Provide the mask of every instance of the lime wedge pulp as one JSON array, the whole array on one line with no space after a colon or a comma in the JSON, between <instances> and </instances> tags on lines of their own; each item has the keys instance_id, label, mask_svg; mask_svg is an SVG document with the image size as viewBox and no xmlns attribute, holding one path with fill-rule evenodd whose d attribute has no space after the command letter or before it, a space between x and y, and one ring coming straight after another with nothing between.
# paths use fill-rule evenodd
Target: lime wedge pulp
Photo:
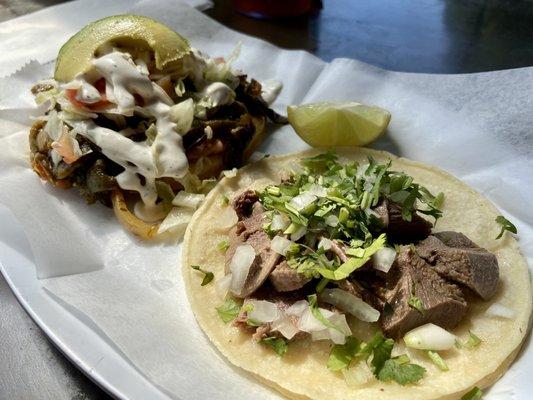
<instances>
[{"instance_id":1,"label":"lime wedge pulp","mask_svg":"<svg viewBox=\"0 0 533 400\"><path fill-rule=\"evenodd\" d=\"M370 143L379 137L386 129L390 121L391 115L388 111L376 106L369 106L354 102L319 102L321 103L308 104L297 106L289 106L287 110L289 122L297 133L305 142L314 147L340 147L363 146Z\"/></svg>"},{"instance_id":2,"label":"lime wedge pulp","mask_svg":"<svg viewBox=\"0 0 533 400\"><path fill-rule=\"evenodd\" d=\"M89 24L69 39L61 48L58 54L54 76L56 80L63 82L70 82L78 73L88 71L96 51L105 44L119 43L127 47L137 47L141 46L153 50L157 69L161 70L166 66L182 57L191 50L187 40L166 26L148 17L127 14L107 17Z\"/></svg>"}]
</instances>

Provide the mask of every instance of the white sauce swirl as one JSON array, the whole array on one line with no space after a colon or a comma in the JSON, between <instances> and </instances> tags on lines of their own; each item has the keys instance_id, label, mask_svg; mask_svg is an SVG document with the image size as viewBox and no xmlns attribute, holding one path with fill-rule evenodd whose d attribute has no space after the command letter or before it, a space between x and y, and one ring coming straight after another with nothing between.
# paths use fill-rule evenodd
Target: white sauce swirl
<instances>
[{"instance_id":1,"label":"white sauce swirl","mask_svg":"<svg viewBox=\"0 0 533 400\"><path fill-rule=\"evenodd\" d=\"M116 177L118 185L123 189L137 191L143 200L145 212L157 211L156 205L157 195L155 179L160 177L181 178L188 172L188 163L182 142L182 138L176 131L176 124L171 122L169 113L172 102L162 89L136 68L130 56L124 53L112 52L92 61L94 67L106 80L106 97L117 105L117 113L132 116L135 109L142 108L142 113L156 118L157 135L152 145L146 142L135 142L113 130L97 126L92 120L72 121L71 123L77 133L87 138L101 148L103 154L116 163L126 169ZM136 106L133 93L143 98L144 106Z\"/></svg>"}]
</instances>

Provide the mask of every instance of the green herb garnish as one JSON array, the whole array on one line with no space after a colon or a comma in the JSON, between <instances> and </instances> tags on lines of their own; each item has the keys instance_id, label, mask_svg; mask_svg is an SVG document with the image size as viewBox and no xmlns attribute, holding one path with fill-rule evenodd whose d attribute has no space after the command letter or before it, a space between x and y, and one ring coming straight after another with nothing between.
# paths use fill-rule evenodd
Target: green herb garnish
<instances>
[{"instance_id":1,"label":"green herb garnish","mask_svg":"<svg viewBox=\"0 0 533 400\"><path fill-rule=\"evenodd\" d=\"M456 340L456 347L460 349L463 348L469 349L469 350L473 349L477 347L481 344L482 340L476 335L473 332L469 331L469 337L466 342L462 342L457 339Z\"/></svg>"},{"instance_id":2,"label":"green herb garnish","mask_svg":"<svg viewBox=\"0 0 533 400\"><path fill-rule=\"evenodd\" d=\"M377 376L379 380L387 382L388 381L394 381L403 386L407 384L417 382L423 377L426 370L423 367L416 364L406 363L400 363L396 357L385 361L383 366Z\"/></svg>"},{"instance_id":3,"label":"green herb garnish","mask_svg":"<svg viewBox=\"0 0 533 400\"><path fill-rule=\"evenodd\" d=\"M361 341L352 336L346 338L346 343L342 345L334 345L330 353L327 366L331 371L337 371L348 368L351 362L356 356L359 352L361 347Z\"/></svg>"},{"instance_id":4,"label":"green herb garnish","mask_svg":"<svg viewBox=\"0 0 533 400\"><path fill-rule=\"evenodd\" d=\"M512 233L517 234L517 229L514 224L513 224L507 219L504 216L500 215L496 217L495 221L500 225L501 225L501 230L497 237L494 239L500 239L503 235L505 231L508 231Z\"/></svg>"},{"instance_id":5,"label":"green herb garnish","mask_svg":"<svg viewBox=\"0 0 533 400\"><path fill-rule=\"evenodd\" d=\"M378 238L373 241L371 245L366 248L360 250L361 257L351 257L337 268L333 271L322 267L317 268L317 271L324 277L331 280L342 280L349 276L352 272L361 267L370 260L371 256L379 250L384 247L386 240L386 234L381 234Z\"/></svg>"},{"instance_id":6,"label":"green herb garnish","mask_svg":"<svg viewBox=\"0 0 533 400\"><path fill-rule=\"evenodd\" d=\"M313 294L308 296L309 307L312 315L326 327L337 331L345 335L345 332L341 328L332 323L325 317L324 317L319 308L317 302L317 295Z\"/></svg>"},{"instance_id":7,"label":"green herb garnish","mask_svg":"<svg viewBox=\"0 0 533 400\"><path fill-rule=\"evenodd\" d=\"M224 323L228 323L234 320L239 314L241 308L240 304L233 299L229 297L221 306L216 308L218 314Z\"/></svg>"},{"instance_id":8,"label":"green herb garnish","mask_svg":"<svg viewBox=\"0 0 533 400\"><path fill-rule=\"evenodd\" d=\"M480 345L482 341L478 336L473 333L474 332L469 331L469 337L467 341L464 345L467 349L472 349Z\"/></svg>"},{"instance_id":9,"label":"green herb garnish","mask_svg":"<svg viewBox=\"0 0 533 400\"><path fill-rule=\"evenodd\" d=\"M217 244L217 248L219 251L226 252L230 245L228 240L222 240Z\"/></svg>"},{"instance_id":10,"label":"green herb garnish","mask_svg":"<svg viewBox=\"0 0 533 400\"><path fill-rule=\"evenodd\" d=\"M413 308L420 312L423 316L425 314L426 310L424 305L421 299L413 295L412 294L408 300L408 305Z\"/></svg>"},{"instance_id":11,"label":"green herb garnish","mask_svg":"<svg viewBox=\"0 0 533 400\"><path fill-rule=\"evenodd\" d=\"M448 371L449 369L447 365L440 355L437 352L433 351L428 351L427 353L432 362L441 370L444 371Z\"/></svg>"},{"instance_id":12,"label":"green herb garnish","mask_svg":"<svg viewBox=\"0 0 533 400\"><path fill-rule=\"evenodd\" d=\"M394 346L394 340L385 338L381 332L377 332L374 336L368 343L362 342L353 337L347 337L345 345L335 345L332 349L328 361L328 368L333 371L337 371L348 368L353 361L362 361L367 360L371 357L370 366L375 377L382 381L394 381L402 385L415 382L421 379L425 373L425 369L418 365L410 363L409 357L406 354L395 357L391 357L392 350Z\"/></svg>"},{"instance_id":13,"label":"green herb garnish","mask_svg":"<svg viewBox=\"0 0 533 400\"><path fill-rule=\"evenodd\" d=\"M474 388L461 397L461 400L480 400L482 397L483 393L478 387L474 387Z\"/></svg>"},{"instance_id":14,"label":"green herb garnish","mask_svg":"<svg viewBox=\"0 0 533 400\"><path fill-rule=\"evenodd\" d=\"M200 266L195 265L191 265L191 268L204 274L204 276L202 282L201 281L201 286L204 286L211 282L214 278L214 274L211 272L203 270Z\"/></svg>"},{"instance_id":15,"label":"green herb garnish","mask_svg":"<svg viewBox=\"0 0 533 400\"><path fill-rule=\"evenodd\" d=\"M229 204L229 198L225 195L221 195L220 198L220 205L225 206Z\"/></svg>"},{"instance_id":16,"label":"green herb garnish","mask_svg":"<svg viewBox=\"0 0 533 400\"><path fill-rule=\"evenodd\" d=\"M413 178L404 173L390 170L391 162L380 164L370 157L367 165L354 162L343 164L339 163L336 155L330 152L301 160L302 169L278 185L270 185L257 194L267 213L276 212L288 217L291 223L283 232L288 235L305 228L306 236L299 243L299 248L286 256L289 266L309 278L326 278L332 280L344 279L369 260L372 255L386 244L386 237L372 234L383 229L381 219L371 210L383 200L388 199L399 204L404 218L410 220L414 213L418 212L433 216L436 220L441 216L442 194L435 196L422 186L413 182ZM315 249L311 239L321 235L335 241L345 254ZM315 198L310 204L302 209L297 209L291 201L295 197L304 193L312 194ZM267 217L265 232L272 234Z\"/></svg>"},{"instance_id":17,"label":"green herb garnish","mask_svg":"<svg viewBox=\"0 0 533 400\"><path fill-rule=\"evenodd\" d=\"M286 353L288 349L288 345L286 341L285 340L281 338L272 337L268 337L259 341L259 343L269 346L275 351L277 355L281 357Z\"/></svg>"}]
</instances>

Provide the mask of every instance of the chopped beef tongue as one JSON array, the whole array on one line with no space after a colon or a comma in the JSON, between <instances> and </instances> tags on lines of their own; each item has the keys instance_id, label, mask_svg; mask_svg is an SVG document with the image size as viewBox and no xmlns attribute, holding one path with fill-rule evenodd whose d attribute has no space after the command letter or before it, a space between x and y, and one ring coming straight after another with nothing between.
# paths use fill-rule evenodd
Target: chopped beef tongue
<instances>
[{"instance_id":1,"label":"chopped beef tongue","mask_svg":"<svg viewBox=\"0 0 533 400\"><path fill-rule=\"evenodd\" d=\"M499 278L499 267L495 255L478 246L460 232L439 232L425 239L417 245L417 253L440 275L444 278L465 286L485 300L491 299L497 290Z\"/></svg>"},{"instance_id":2,"label":"chopped beef tongue","mask_svg":"<svg viewBox=\"0 0 533 400\"><path fill-rule=\"evenodd\" d=\"M384 306L383 300L364 287L356 280L343 279L335 282L339 289L346 291L355 296L360 298L364 301L378 310L382 310Z\"/></svg>"},{"instance_id":3,"label":"chopped beef tongue","mask_svg":"<svg viewBox=\"0 0 533 400\"><path fill-rule=\"evenodd\" d=\"M278 292L287 292L297 290L303 287L307 283L311 280L290 267L287 262L288 261L283 260L277 265L271 273L269 278L271 283Z\"/></svg>"},{"instance_id":4,"label":"chopped beef tongue","mask_svg":"<svg viewBox=\"0 0 533 400\"><path fill-rule=\"evenodd\" d=\"M411 221L404 220L402 216L402 207L398 204L385 199L374 210L377 214L389 239L390 239L394 242L407 243L424 239L431 233L432 224L428 221L416 213L413 213Z\"/></svg>"},{"instance_id":5,"label":"chopped beef tongue","mask_svg":"<svg viewBox=\"0 0 533 400\"><path fill-rule=\"evenodd\" d=\"M240 245L247 244L251 245L255 250L256 256L251 266L243 288L240 293L233 293L240 298L244 298L249 296L260 287L270 274L278 262L280 255L271 250L271 239L263 229L263 220L264 210L262 206L258 201L251 203L249 199L249 192L246 192L234 201L234 206L239 216L239 221L235 227L230 231L229 238L230 245L226 253L226 269L228 269L236 249Z\"/></svg>"},{"instance_id":6,"label":"chopped beef tongue","mask_svg":"<svg viewBox=\"0 0 533 400\"><path fill-rule=\"evenodd\" d=\"M382 313L381 321L382 329L387 337L400 338L407 332L414 328L430 322L447 329L454 328L466 313L467 304L459 287L446 281L438 274L408 246L402 246L394 265L387 275L387 289L381 294L385 297L382 300L388 303L392 309L391 313ZM409 305L409 300L414 297L420 300L423 308L419 310Z\"/></svg>"},{"instance_id":7,"label":"chopped beef tongue","mask_svg":"<svg viewBox=\"0 0 533 400\"><path fill-rule=\"evenodd\" d=\"M253 206L259 199L255 191L251 190L247 190L233 200L233 207L235 210L240 221L246 217L249 217L253 210L252 209Z\"/></svg>"}]
</instances>

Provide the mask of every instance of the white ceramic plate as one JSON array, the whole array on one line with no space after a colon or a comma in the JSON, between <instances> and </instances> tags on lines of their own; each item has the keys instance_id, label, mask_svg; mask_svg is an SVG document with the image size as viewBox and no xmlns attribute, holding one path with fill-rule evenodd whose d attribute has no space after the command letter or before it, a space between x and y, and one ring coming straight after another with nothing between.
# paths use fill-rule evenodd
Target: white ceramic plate
<instances>
[{"instance_id":1,"label":"white ceramic plate","mask_svg":"<svg viewBox=\"0 0 533 400\"><path fill-rule=\"evenodd\" d=\"M116 398L125 399L168 399L170 398L150 382L133 366L128 362L112 344L105 341L85 324L90 322L80 320L76 315L75 310L67 310L67 306L43 288L36 276L34 262L21 254L31 254L30 246L18 222L7 208L0 205L0 236L4 238L0 243L0 270L20 303L37 324L57 347L81 370L90 378Z\"/></svg>"}]
</instances>

